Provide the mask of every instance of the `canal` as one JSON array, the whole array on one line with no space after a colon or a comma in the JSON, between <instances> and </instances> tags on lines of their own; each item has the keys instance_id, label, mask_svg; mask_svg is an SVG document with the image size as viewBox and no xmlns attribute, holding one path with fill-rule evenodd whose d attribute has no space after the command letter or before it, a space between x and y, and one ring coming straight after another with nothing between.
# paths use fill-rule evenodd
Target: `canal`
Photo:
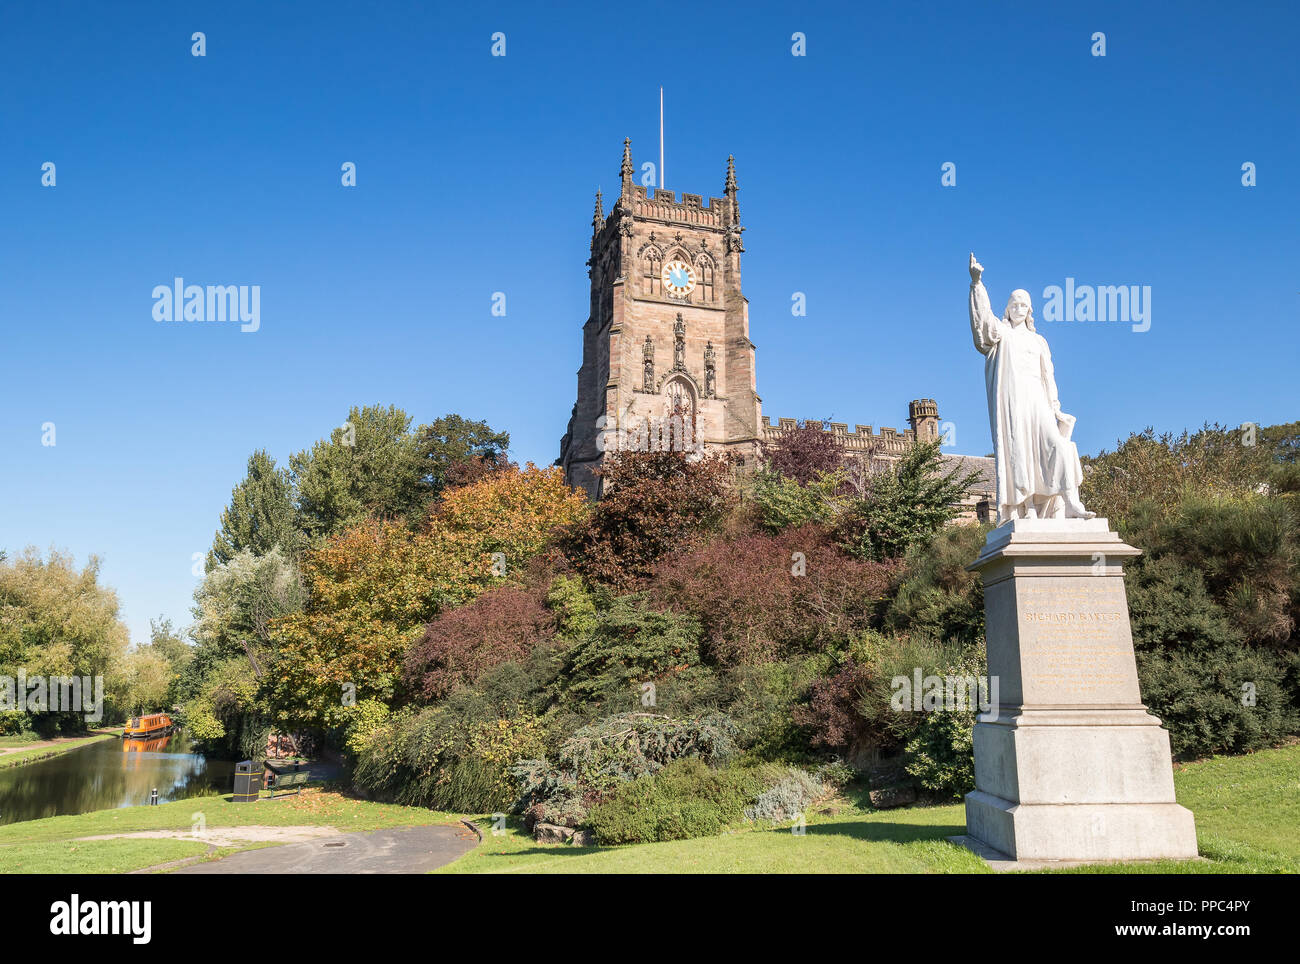
<instances>
[{"instance_id":1,"label":"canal","mask_svg":"<svg viewBox=\"0 0 1300 964\"><path fill-rule=\"evenodd\" d=\"M235 761L216 759L196 751L182 731L150 740L105 739L42 761L0 770L0 825L50 816L149 804L152 789L157 789L160 803L216 792L231 791Z\"/></svg>"}]
</instances>

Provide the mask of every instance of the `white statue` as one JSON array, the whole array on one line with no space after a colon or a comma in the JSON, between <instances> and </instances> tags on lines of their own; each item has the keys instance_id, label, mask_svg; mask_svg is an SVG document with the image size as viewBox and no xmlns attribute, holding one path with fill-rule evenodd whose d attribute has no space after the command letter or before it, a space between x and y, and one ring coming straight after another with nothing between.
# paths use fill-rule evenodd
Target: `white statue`
<instances>
[{"instance_id":1,"label":"white statue","mask_svg":"<svg viewBox=\"0 0 1300 964\"><path fill-rule=\"evenodd\" d=\"M1020 288L1012 292L1005 312L1000 321L991 311L988 295L981 281L983 267L971 253L970 323L975 346L986 358L985 373L991 432L995 450L998 523L1017 518L1092 518L1095 514L1086 510L1078 495L1083 473L1076 444L1070 440L1076 418L1061 411L1050 353L1046 340L1035 331L1029 294Z\"/></svg>"}]
</instances>

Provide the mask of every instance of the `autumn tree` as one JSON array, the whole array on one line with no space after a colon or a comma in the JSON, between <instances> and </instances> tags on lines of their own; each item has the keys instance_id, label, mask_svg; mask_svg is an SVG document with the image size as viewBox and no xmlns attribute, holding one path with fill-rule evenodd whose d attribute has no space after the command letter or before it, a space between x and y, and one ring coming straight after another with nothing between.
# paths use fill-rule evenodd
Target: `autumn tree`
<instances>
[{"instance_id":1,"label":"autumn tree","mask_svg":"<svg viewBox=\"0 0 1300 964\"><path fill-rule=\"evenodd\" d=\"M716 530L734 503L728 463L720 456L691 457L678 452L623 452L607 455L601 472L605 491L586 524L571 529L561 543L567 555L587 578L622 591L639 585L651 575L657 562L669 552L687 551L702 544L710 532Z\"/></svg>"},{"instance_id":2,"label":"autumn tree","mask_svg":"<svg viewBox=\"0 0 1300 964\"><path fill-rule=\"evenodd\" d=\"M287 723L320 726L348 726L362 700L391 704L398 698L402 657L436 616L470 601L486 590L512 582L559 528L576 523L586 514L586 499L566 488L558 468L538 469L529 464L523 471L499 471L473 484L448 491L418 531L391 521L372 520L350 527L307 554L303 570L311 594L307 610L275 622L276 654L270 696L278 718Z\"/></svg>"},{"instance_id":3,"label":"autumn tree","mask_svg":"<svg viewBox=\"0 0 1300 964\"><path fill-rule=\"evenodd\" d=\"M770 472L806 485L824 473L832 473L844 465L845 449L841 440L833 433L825 430L824 421L817 419L805 419L792 428L784 428L778 441L767 448L766 455L767 466Z\"/></svg>"}]
</instances>

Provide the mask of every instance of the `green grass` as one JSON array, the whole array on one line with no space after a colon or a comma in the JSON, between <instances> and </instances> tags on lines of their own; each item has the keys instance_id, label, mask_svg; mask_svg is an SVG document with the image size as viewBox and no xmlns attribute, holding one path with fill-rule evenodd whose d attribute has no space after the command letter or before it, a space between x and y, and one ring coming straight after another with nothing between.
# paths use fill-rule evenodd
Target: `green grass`
<instances>
[{"instance_id":1,"label":"green grass","mask_svg":"<svg viewBox=\"0 0 1300 964\"><path fill-rule=\"evenodd\" d=\"M964 833L964 810L960 804L873 811L862 794L851 794L809 815L804 834L793 834L788 827L738 827L720 836L645 845L585 848L537 845L513 819L501 834L493 834L491 818L477 818L485 839L475 850L438 872L457 873L988 873L985 863L944 838ZM198 813L209 827L314 825L353 831L454 822L456 815L353 799L331 791L310 789L297 796L249 804L232 803L229 795L194 798L154 807L137 807L50 818L0 826L0 872L35 873L57 872L114 873L207 854L207 844L190 839L75 841L75 837L156 829L189 830ZM1180 767L1174 774L1178 800L1195 813L1202 860L1095 866L1055 872L1094 873L1300 873L1300 744L1240 757L1215 758ZM214 857L267 844L250 844L245 847L222 849Z\"/></svg>"},{"instance_id":2,"label":"green grass","mask_svg":"<svg viewBox=\"0 0 1300 964\"><path fill-rule=\"evenodd\" d=\"M485 839L476 850L436 872L457 873L913 873L941 872L974 873L989 872L985 864L971 852L944 842L944 837L964 833L963 807L954 805L867 813L853 806L838 814L811 814L802 836L783 828L741 829L718 837L616 847L579 848L562 845L536 845L517 822L511 820L505 833L492 834L490 817L477 820Z\"/></svg>"},{"instance_id":3,"label":"green grass","mask_svg":"<svg viewBox=\"0 0 1300 964\"><path fill-rule=\"evenodd\" d=\"M936 806L874 811L860 795L850 799L839 801L840 813L813 813L802 837L782 828L739 829L718 837L620 847L579 848L563 845L538 845L512 820L504 832L494 835L490 818L478 819L485 840L476 850L437 872L448 873L986 873L989 868L971 853L944 838L965 832L962 805ZM1214 758L1178 768L1174 776L1178 801L1195 813L1201 860L1088 866L1054 873L1300 873L1300 746L1289 746L1240 757Z\"/></svg>"},{"instance_id":4,"label":"green grass","mask_svg":"<svg viewBox=\"0 0 1300 964\"><path fill-rule=\"evenodd\" d=\"M76 837L149 830L190 830L201 814L207 829L255 825L268 826L330 826L344 832L455 822L456 816L436 811L357 800L335 792L309 788L298 795L250 803L232 803L230 794L191 798L151 807L142 806L51 817L0 826L0 873L31 873L54 872L79 873L120 872L205 853L208 846L201 841L161 839L124 839L100 841L76 841ZM258 845L222 850L226 854Z\"/></svg>"},{"instance_id":5,"label":"green grass","mask_svg":"<svg viewBox=\"0 0 1300 964\"><path fill-rule=\"evenodd\" d=\"M49 841L8 848L0 853L0 864L4 872L26 874L87 873L120 873L188 857L206 855L208 848L207 844L194 840L146 839L90 841Z\"/></svg>"},{"instance_id":6,"label":"green grass","mask_svg":"<svg viewBox=\"0 0 1300 964\"><path fill-rule=\"evenodd\" d=\"M23 751L0 754L0 770L37 760L58 755L98 741L114 738L122 732L122 727L111 730L103 730L84 737L60 741L52 745L40 746ZM7 746L26 745L27 740L10 741ZM6 743L0 743L0 747L5 747Z\"/></svg>"}]
</instances>

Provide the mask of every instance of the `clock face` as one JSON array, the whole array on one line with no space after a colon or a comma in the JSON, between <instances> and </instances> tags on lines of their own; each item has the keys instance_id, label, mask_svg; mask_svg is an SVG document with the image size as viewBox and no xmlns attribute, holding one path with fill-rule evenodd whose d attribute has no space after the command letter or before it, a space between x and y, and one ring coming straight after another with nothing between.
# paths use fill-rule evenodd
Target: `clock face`
<instances>
[{"instance_id":1,"label":"clock face","mask_svg":"<svg viewBox=\"0 0 1300 964\"><path fill-rule=\"evenodd\" d=\"M696 285L696 276L692 267L680 260L673 260L666 263L662 270L662 281L665 288L670 294L680 297L687 295L693 291Z\"/></svg>"}]
</instances>

